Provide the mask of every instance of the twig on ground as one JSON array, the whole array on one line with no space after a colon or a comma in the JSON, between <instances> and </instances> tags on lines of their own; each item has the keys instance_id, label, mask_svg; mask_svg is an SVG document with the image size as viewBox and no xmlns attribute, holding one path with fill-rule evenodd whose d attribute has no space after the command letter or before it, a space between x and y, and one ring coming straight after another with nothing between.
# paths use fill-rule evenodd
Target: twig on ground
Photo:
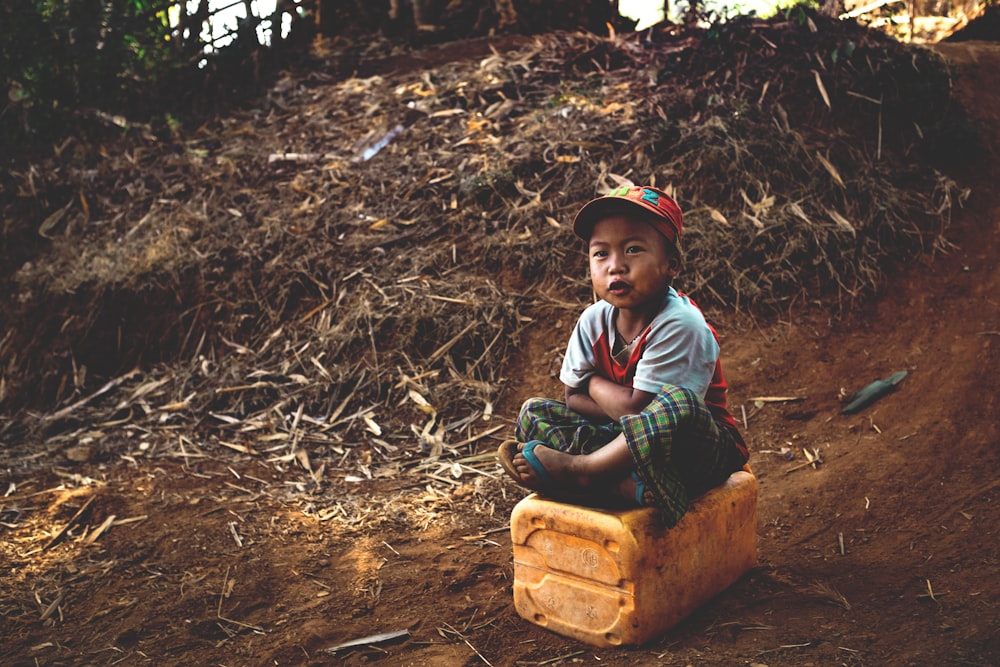
<instances>
[{"instance_id":1,"label":"twig on ground","mask_svg":"<svg viewBox=\"0 0 1000 667\"><path fill-rule=\"evenodd\" d=\"M46 551L61 542L65 537L69 530L79 522L85 513L91 506L96 496L90 496L87 500L73 516L70 520L46 545L42 547L42 552Z\"/></svg>"},{"instance_id":2,"label":"twig on ground","mask_svg":"<svg viewBox=\"0 0 1000 667\"><path fill-rule=\"evenodd\" d=\"M454 634L466 644L484 663L490 667L492 667L492 663L484 656L480 652L463 634L455 629L449 624L445 623L444 626L447 627L450 632Z\"/></svg>"}]
</instances>

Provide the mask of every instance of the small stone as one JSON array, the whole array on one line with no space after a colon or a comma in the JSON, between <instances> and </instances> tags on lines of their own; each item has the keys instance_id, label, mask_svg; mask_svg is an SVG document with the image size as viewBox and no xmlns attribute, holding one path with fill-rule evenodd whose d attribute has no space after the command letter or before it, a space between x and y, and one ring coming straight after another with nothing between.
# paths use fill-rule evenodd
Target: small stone
<instances>
[{"instance_id":1,"label":"small stone","mask_svg":"<svg viewBox=\"0 0 1000 667\"><path fill-rule=\"evenodd\" d=\"M85 444L83 445L78 445L67 448L64 452L64 455L69 461L77 463L85 463L93 460L96 451L92 445Z\"/></svg>"}]
</instances>

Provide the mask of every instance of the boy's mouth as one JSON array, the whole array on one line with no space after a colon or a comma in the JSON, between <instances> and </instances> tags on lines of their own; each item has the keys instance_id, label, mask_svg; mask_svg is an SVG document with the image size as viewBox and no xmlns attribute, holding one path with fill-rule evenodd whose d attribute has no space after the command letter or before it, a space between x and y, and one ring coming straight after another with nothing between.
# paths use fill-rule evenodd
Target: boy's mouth
<instances>
[{"instance_id":1,"label":"boy's mouth","mask_svg":"<svg viewBox=\"0 0 1000 667\"><path fill-rule=\"evenodd\" d=\"M619 280L615 280L610 283L608 290L611 294L619 295L625 292L630 288L629 284L623 281Z\"/></svg>"}]
</instances>

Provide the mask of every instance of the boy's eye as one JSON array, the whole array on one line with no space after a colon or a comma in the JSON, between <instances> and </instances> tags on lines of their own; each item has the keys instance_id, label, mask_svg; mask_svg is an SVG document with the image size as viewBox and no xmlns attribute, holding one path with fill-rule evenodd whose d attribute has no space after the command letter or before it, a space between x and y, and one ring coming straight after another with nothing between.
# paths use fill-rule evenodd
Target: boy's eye
<instances>
[{"instance_id":1,"label":"boy's eye","mask_svg":"<svg viewBox=\"0 0 1000 667\"><path fill-rule=\"evenodd\" d=\"M642 247L637 245L632 245L634 246L629 246L626 250L626 252L630 254L634 254L640 252L642 252L643 248Z\"/></svg>"},{"instance_id":2,"label":"boy's eye","mask_svg":"<svg viewBox=\"0 0 1000 667\"><path fill-rule=\"evenodd\" d=\"M594 251L592 256L596 258L600 258L608 256L607 255L607 251L603 250L597 250L595 251Z\"/></svg>"}]
</instances>

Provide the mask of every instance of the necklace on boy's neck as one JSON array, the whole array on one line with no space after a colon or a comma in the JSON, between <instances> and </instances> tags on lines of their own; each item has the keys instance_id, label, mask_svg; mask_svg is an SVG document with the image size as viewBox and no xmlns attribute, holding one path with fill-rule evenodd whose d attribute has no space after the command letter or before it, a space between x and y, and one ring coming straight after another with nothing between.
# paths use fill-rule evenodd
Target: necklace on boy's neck
<instances>
[{"instance_id":1,"label":"necklace on boy's neck","mask_svg":"<svg viewBox=\"0 0 1000 667\"><path fill-rule=\"evenodd\" d=\"M624 342L624 337L617 328L615 328L616 338L614 348L612 354L619 363L625 363L630 358L636 343L645 331L647 327L643 327L632 340L626 343Z\"/></svg>"},{"instance_id":2,"label":"necklace on boy's neck","mask_svg":"<svg viewBox=\"0 0 1000 667\"><path fill-rule=\"evenodd\" d=\"M633 346L645 330L644 326L629 342L624 344L627 348ZM625 336L622 335L620 331L616 327L616 332L618 340L624 340Z\"/></svg>"}]
</instances>

